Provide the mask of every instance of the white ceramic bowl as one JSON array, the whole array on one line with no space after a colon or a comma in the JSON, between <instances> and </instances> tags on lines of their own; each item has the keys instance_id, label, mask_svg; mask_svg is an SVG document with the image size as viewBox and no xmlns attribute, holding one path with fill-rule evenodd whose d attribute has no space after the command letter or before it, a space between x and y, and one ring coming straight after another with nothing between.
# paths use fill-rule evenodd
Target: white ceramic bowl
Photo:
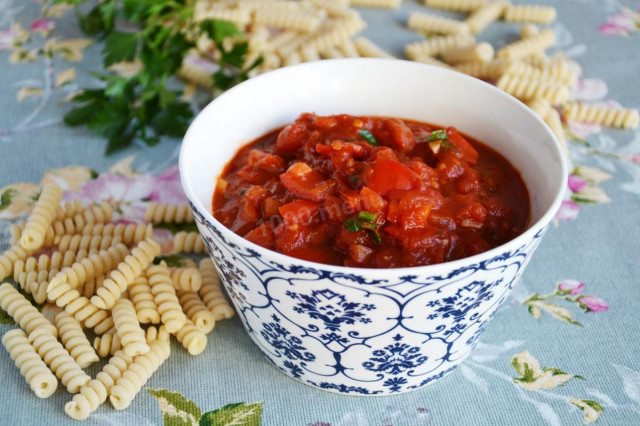
<instances>
[{"instance_id":1,"label":"white ceramic bowl","mask_svg":"<svg viewBox=\"0 0 640 426\"><path fill-rule=\"evenodd\" d=\"M401 60L351 59L313 62L285 68L253 78L218 97L195 119L184 139L180 155L181 180L209 252L248 334L275 366L293 378L328 391L360 395L381 395L417 389L446 375L469 355L488 323L524 269L559 206L568 176L560 147L549 128L523 104L489 84L449 70ZM264 249L229 231L211 215L211 201L217 177L241 146L275 128L293 121L301 112L314 112L320 115L340 114L393 116L444 125L452 125L501 152L520 172L530 192L532 223L524 233L508 243L476 256L436 265L391 269L365 269L333 266L304 261Z\"/></svg>"}]
</instances>

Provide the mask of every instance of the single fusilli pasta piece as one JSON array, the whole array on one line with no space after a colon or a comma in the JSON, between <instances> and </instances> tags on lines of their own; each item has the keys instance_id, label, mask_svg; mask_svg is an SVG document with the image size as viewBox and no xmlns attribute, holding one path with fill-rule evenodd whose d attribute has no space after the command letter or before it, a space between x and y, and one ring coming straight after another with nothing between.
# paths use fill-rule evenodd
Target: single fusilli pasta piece
<instances>
[{"instance_id":1,"label":"single fusilli pasta piece","mask_svg":"<svg viewBox=\"0 0 640 426\"><path fill-rule=\"evenodd\" d=\"M638 127L640 120L638 110L632 109L615 108L598 105L591 105L579 102L571 102L563 105L563 111L565 118L569 121L575 121L582 122L604 126L624 128L627 129L633 129Z\"/></svg>"},{"instance_id":2,"label":"single fusilli pasta piece","mask_svg":"<svg viewBox=\"0 0 640 426\"><path fill-rule=\"evenodd\" d=\"M418 12L412 12L409 16L407 24L408 28L415 31L431 34L435 34L452 35L469 33L470 31L468 24L466 22L450 19L435 15Z\"/></svg>"},{"instance_id":3,"label":"single fusilli pasta piece","mask_svg":"<svg viewBox=\"0 0 640 426\"><path fill-rule=\"evenodd\" d=\"M550 6L530 5L508 5L504 12L504 20L507 22L527 22L541 24L550 24L556 19L557 15L556 9Z\"/></svg>"},{"instance_id":4,"label":"single fusilli pasta piece","mask_svg":"<svg viewBox=\"0 0 640 426\"><path fill-rule=\"evenodd\" d=\"M234 309L230 306L222 292L220 285L220 279L211 259L205 258L199 263L199 268L202 278L202 286L200 290L200 294L206 306L212 313L216 321L231 318L234 314Z\"/></svg>"},{"instance_id":5,"label":"single fusilli pasta piece","mask_svg":"<svg viewBox=\"0 0 640 426\"><path fill-rule=\"evenodd\" d=\"M168 268L162 261L160 265L152 265L147 268L147 275L150 287L161 318L161 322L169 333L177 332L183 326L186 320L186 316L183 312L176 294Z\"/></svg>"},{"instance_id":6,"label":"single fusilli pasta piece","mask_svg":"<svg viewBox=\"0 0 640 426\"><path fill-rule=\"evenodd\" d=\"M451 36L434 37L429 39L411 43L405 46L405 53L408 58L412 59L424 56L436 56L447 50L452 50L473 45L475 41L474 37L468 34L449 35Z\"/></svg>"},{"instance_id":7,"label":"single fusilli pasta piece","mask_svg":"<svg viewBox=\"0 0 640 426\"><path fill-rule=\"evenodd\" d=\"M81 387L79 393L74 396L72 400L65 404L65 411L67 415L76 420L83 420L96 410L98 406L105 402L111 389L117 380L121 377L123 372L133 363L133 359L125 354L124 351L117 351L97 376L86 385Z\"/></svg>"},{"instance_id":8,"label":"single fusilli pasta piece","mask_svg":"<svg viewBox=\"0 0 640 426\"><path fill-rule=\"evenodd\" d=\"M80 250L84 250L88 251L95 250L105 250L122 242L122 238L118 236L114 237L110 236L94 235L84 235L78 234L70 235L65 235L57 236L54 241L57 246L59 251L63 252L70 251L76 252Z\"/></svg>"},{"instance_id":9,"label":"single fusilli pasta piece","mask_svg":"<svg viewBox=\"0 0 640 426\"><path fill-rule=\"evenodd\" d=\"M558 84L548 83L538 80L529 79L506 74L500 78L496 84L497 87L525 102L530 101L537 97L541 97L547 100L553 105L557 105L566 102L569 96L569 90L567 86Z\"/></svg>"},{"instance_id":10,"label":"single fusilli pasta piece","mask_svg":"<svg viewBox=\"0 0 640 426\"><path fill-rule=\"evenodd\" d=\"M33 392L40 398L48 398L56 391L58 382L55 376L43 361L28 340L26 335L21 329L16 329L5 332L2 338L2 343L8 352Z\"/></svg>"},{"instance_id":11,"label":"single fusilli pasta piece","mask_svg":"<svg viewBox=\"0 0 640 426\"><path fill-rule=\"evenodd\" d=\"M454 68L462 73L485 80L497 80L503 75L509 72L515 66L515 62L509 60L495 59L485 63L481 62L463 63L457 64Z\"/></svg>"},{"instance_id":12,"label":"single fusilli pasta piece","mask_svg":"<svg viewBox=\"0 0 640 426\"><path fill-rule=\"evenodd\" d=\"M175 290L192 291L196 291L200 289L202 281L200 273L197 268L186 267L188 268L170 268L169 270L172 280Z\"/></svg>"},{"instance_id":13,"label":"single fusilli pasta piece","mask_svg":"<svg viewBox=\"0 0 640 426\"><path fill-rule=\"evenodd\" d=\"M47 230L51 225L56 215L63 193L62 189L56 183L47 183L43 185L42 191L35 205L32 213L28 218L24 229L20 238L20 244L24 249L31 250L36 250L43 245L45 235Z\"/></svg>"},{"instance_id":14,"label":"single fusilli pasta piece","mask_svg":"<svg viewBox=\"0 0 640 426\"><path fill-rule=\"evenodd\" d=\"M18 244L23 230L26 224L26 222L22 221L17 223L12 224L9 226L10 234L10 244L13 245Z\"/></svg>"},{"instance_id":15,"label":"single fusilli pasta piece","mask_svg":"<svg viewBox=\"0 0 640 426\"><path fill-rule=\"evenodd\" d=\"M492 2L487 3L476 10L465 20L472 34L477 34L481 32L489 25L501 17L508 2L508 1L497 0Z\"/></svg>"},{"instance_id":16,"label":"single fusilli pasta piece","mask_svg":"<svg viewBox=\"0 0 640 426\"><path fill-rule=\"evenodd\" d=\"M567 147L565 135L560 116L558 112L555 108L550 108L544 118L545 123L547 124L554 134L558 140L564 152L565 156L568 156L568 147Z\"/></svg>"},{"instance_id":17,"label":"single fusilli pasta piece","mask_svg":"<svg viewBox=\"0 0 640 426\"><path fill-rule=\"evenodd\" d=\"M112 270L109 274L108 278L103 282L103 286L97 290L95 295L91 297L91 303L97 307L103 309L109 309L114 306L116 301L127 288L142 272L160 252L160 246L154 239L150 238L140 242L123 261L118 264L117 269Z\"/></svg>"},{"instance_id":18,"label":"single fusilli pasta piece","mask_svg":"<svg viewBox=\"0 0 640 426\"><path fill-rule=\"evenodd\" d=\"M251 9L245 8L227 9L229 8L214 7L215 3L211 4L204 1L197 1L195 5L193 17L194 21L199 22L205 20L210 20L212 19L228 21L243 27L251 22Z\"/></svg>"},{"instance_id":19,"label":"single fusilli pasta piece","mask_svg":"<svg viewBox=\"0 0 640 426\"><path fill-rule=\"evenodd\" d=\"M0 280L4 279L10 276L13 272L15 262L19 260L26 260L34 251L22 248L19 244L15 244L9 249L4 252L0 257Z\"/></svg>"},{"instance_id":20,"label":"single fusilli pasta piece","mask_svg":"<svg viewBox=\"0 0 640 426\"><path fill-rule=\"evenodd\" d=\"M317 50L315 48L308 46L302 46L299 51L301 58L302 62L309 62L316 61L321 59L319 54Z\"/></svg>"},{"instance_id":21,"label":"single fusilli pasta piece","mask_svg":"<svg viewBox=\"0 0 640 426\"><path fill-rule=\"evenodd\" d=\"M401 0L350 0L349 4L352 6L367 7L377 8L396 9L400 6Z\"/></svg>"},{"instance_id":22,"label":"single fusilli pasta piece","mask_svg":"<svg viewBox=\"0 0 640 426\"><path fill-rule=\"evenodd\" d=\"M145 213L145 221L155 223L186 223L194 221L193 214L188 204L167 204L151 203L148 207Z\"/></svg>"},{"instance_id":23,"label":"single fusilli pasta piece","mask_svg":"<svg viewBox=\"0 0 640 426\"><path fill-rule=\"evenodd\" d=\"M303 33L310 33L316 31L320 26L323 18L320 14L314 13L310 13L303 11L294 11L287 13L283 13L279 10L270 10L266 8L257 8L254 14L253 25L261 25L295 31Z\"/></svg>"},{"instance_id":24,"label":"single fusilli pasta piece","mask_svg":"<svg viewBox=\"0 0 640 426\"><path fill-rule=\"evenodd\" d=\"M88 257L75 262L69 267L64 268L54 277L50 281L47 291L52 291L58 286L64 283L68 283L73 288L77 288L86 282L106 273L113 268L127 256L128 250L124 244L118 242L118 244L106 250L101 250L100 252L92 254Z\"/></svg>"},{"instance_id":25,"label":"single fusilli pasta piece","mask_svg":"<svg viewBox=\"0 0 640 426\"><path fill-rule=\"evenodd\" d=\"M127 408L135 397L141 388L151 376L169 356L170 352L170 348L169 343L157 339L149 344L150 349L147 353L137 356L134 360L122 374L110 391L110 401L115 409L120 410Z\"/></svg>"},{"instance_id":26,"label":"single fusilli pasta piece","mask_svg":"<svg viewBox=\"0 0 640 426\"><path fill-rule=\"evenodd\" d=\"M336 47L332 47L328 49L321 52L319 52L321 57L324 59L338 59L343 58L345 57L343 53Z\"/></svg>"},{"instance_id":27,"label":"single fusilli pasta piece","mask_svg":"<svg viewBox=\"0 0 640 426\"><path fill-rule=\"evenodd\" d=\"M515 42L507 45L501 48L496 52L496 57L504 59L518 59L538 52L542 52L553 45L555 42L555 35L551 29L548 28L535 35Z\"/></svg>"},{"instance_id":28,"label":"single fusilli pasta piece","mask_svg":"<svg viewBox=\"0 0 640 426\"><path fill-rule=\"evenodd\" d=\"M539 29L535 24L527 23L529 24L525 24L521 27L520 34L521 39L525 39L535 35L539 33Z\"/></svg>"},{"instance_id":29,"label":"single fusilli pasta piece","mask_svg":"<svg viewBox=\"0 0 640 426\"><path fill-rule=\"evenodd\" d=\"M100 223L89 224L80 230L80 233L86 235L119 236L124 244L128 245L133 244L137 244L141 241L152 236L153 228L151 224L118 224L110 223L106 224Z\"/></svg>"},{"instance_id":30,"label":"single fusilli pasta piece","mask_svg":"<svg viewBox=\"0 0 640 426\"><path fill-rule=\"evenodd\" d=\"M134 356L146 353L149 349L145 337L145 333L138 322L135 309L131 301L124 299L119 299L113 308L112 314L116 330L121 342L122 347L127 355Z\"/></svg>"},{"instance_id":31,"label":"single fusilli pasta piece","mask_svg":"<svg viewBox=\"0 0 640 426\"><path fill-rule=\"evenodd\" d=\"M362 57L387 58L392 59L395 58L366 37L359 37L354 40L354 43L359 54Z\"/></svg>"},{"instance_id":32,"label":"single fusilli pasta piece","mask_svg":"<svg viewBox=\"0 0 640 426\"><path fill-rule=\"evenodd\" d=\"M114 355L117 351L121 349L122 347L121 341L115 329L112 329L94 339L93 347L97 353L99 357L104 358L110 355Z\"/></svg>"},{"instance_id":33,"label":"single fusilli pasta piece","mask_svg":"<svg viewBox=\"0 0 640 426\"><path fill-rule=\"evenodd\" d=\"M539 80L546 80L552 83L556 83L565 84L571 86L577 81L577 74L565 63L558 63L541 68L535 67L523 62L516 62L513 67L509 70L509 74Z\"/></svg>"},{"instance_id":34,"label":"single fusilli pasta piece","mask_svg":"<svg viewBox=\"0 0 640 426\"><path fill-rule=\"evenodd\" d=\"M195 253L197 254L205 252L205 247L204 242L201 236L198 232L192 232L182 231L174 234L173 245L173 253Z\"/></svg>"},{"instance_id":35,"label":"single fusilli pasta piece","mask_svg":"<svg viewBox=\"0 0 640 426\"><path fill-rule=\"evenodd\" d=\"M439 9L456 11L461 12L471 12L477 9L486 4L487 0L424 0L424 4L427 6Z\"/></svg>"},{"instance_id":36,"label":"single fusilli pasta piece","mask_svg":"<svg viewBox=\"0 0 640 426\"><path fill-rule=\"evenodd\" d=\"M155 327L151 326L146 329L146 340L148 345L155 340L159 340L169 342L170 336L166 330L164 326Z\"/></svg>"},{"instance_id":37,"label":"single fusilli pasta piece","mask_svg":"<svg viewBox=\"0 0 640 426\"><path fill-rule=\"evenodd\" d=\"M60 339L65 348L74 359L79 366L84 369L93 363L100 360L85 335L81 325L77 320L64 311L60 311L56 316L54 322L58 330Z\"/></svg>"},{"instance_id":38,"label":"single fusilli pasta piece","mask_svg":"<svg viewBox=\"0 0 640 426\"><path fill-rule=\"evenodd\" d=\"M49 331L41 327L37 327L33 332L29 333L28 339L40 356L70 393L77 393L81 387L87 384L91 379L80 367L65 349Z\"/></svg>"},{"instance_id":39,"label":"single fusilli pasta piece","mask_svg":"<svg viewBox=\"0 0 640 426\"><path fill-rule=\"evenodd\" d=\"M354 19L341 19L330 23L326 30L327 31L322 31L307 41L308 45L318 51L322 51L334 46L342 44L345 40L349 39L362 30L366 25L364 21L358 17Z\"/></svg>"},{"instance_id":40,"label":"single fusilli pasta piece","mask_svg":"<svg viewBox=\"0 0 640 426\"><path fill-rule=\"evenodd\" d=\"M46 291L48 282L57 272L57 270L46 271L48 270L24 272L21 273L17 281L23 290L27 293L31 293L36 303L44 303L47 299ZM40 286L42 282L44 285Z\"/></svg>"},{"instance_id":41,"label":"single fusilli pasta piece","mask_svg":"<svg viewBox=\"0 0 640 426\"><path fill-rule=\"evenodd\" d=\"M177 291L177 295L183 311L195 326L206 334L212 331L215 325L215 318L213 314L204 303L197 292L193 291Z\"/></svg>"},{"instance_id":42,"label":"single fusilli pasta piece","mask_svg":"<svg viewBox=\"0 0 640 426\"><path fill-rule=\"evenodd\" d=\"M174 334L186 350L192 355L198 355L206 348L207 340L205 333L201 329L197 327L188 319L187 319L183 327Z\"/></svg>"},{"instance_id":43,"label":"single fusilli pasta piece","mask_svg":"<svg viewBox=\"0 0 640 426\"><path fill-rule=\"evenodd\" d=\"M475 45L453 50L447 50L442 53L442 59L449 64L453 64L475 62L488 62L492 60L494 56L494 50L493 46L486 42L482 42Z\"/></svg>"},{"instance_id":44,"label":"single fusilli pasta piece","mask_svg":"<svg viewBox=\"0 0 640 426\"><path fill-rule=\"evenodd\" d=\"M54 220L63 220L67 218L71 218L77 214L81 214L86 209L80 200L74 200L71 202L65 202L58 206Z\"/></svg>"},{"instance_id":45,"label":"single fusilli pasta piece","mask_svg":"<svg viewBox=\"0 0 640 426\"><path fill-rule=\"evenodd\" d=\"M544 119L548 112L552 107L550 103L547 99L541 97L537 97L526 103L532 110L536 114L543 119Z\"/></svg>"},{"instance_id":46,"label":"single fusilli pasta piece","mask_svg":"<svg viewBox=\"0 0 640 426\"><path fill-rule=\"evenodd\" d=\"M160 315L148 282L147 277L143 274L134 280L132 284L129 287L129 299L133 302L136 312L138 321L142 324L156 324L160 323Z\"/></svg>"},{"instance_id":47,"label":"single fusilli pasta piece","mask_svg":"<svg viewBox=\"0 0 640 426\"><path fill-rule=\"evenodd\" d=\"M77 288L78 292L84 297L89 298L94 295L98 288L101 288L106 277L105 275L101 275L101 276L88 280Z\"/></svg>"},{"instance_id":48,"label":"single fusilli pasta piece","mask_svg":"<svg viewBox=\"0 0 640 426\"><path fill-rule=\"evenodd\" d=\"M349 58L355 58L359 57L359 54L352 40L351 39L347 39L342 42L341 43L336 45L336 46L344 56L344 57Z\"/></svg>"},{"instance_id":49,"label":"single fusilli pasta piece","mask_svg":"<svg viewBox=\"0 0 640 426\"><path fill-rule=\"evenodd\" d=\"M57 338L58 334L56 327L48 320L21 294L9 283L5 283L0 286L0 307L10 315L20 326L25 331L30 334L37 328L42 328Z\"/></svg>"}]
</instances>

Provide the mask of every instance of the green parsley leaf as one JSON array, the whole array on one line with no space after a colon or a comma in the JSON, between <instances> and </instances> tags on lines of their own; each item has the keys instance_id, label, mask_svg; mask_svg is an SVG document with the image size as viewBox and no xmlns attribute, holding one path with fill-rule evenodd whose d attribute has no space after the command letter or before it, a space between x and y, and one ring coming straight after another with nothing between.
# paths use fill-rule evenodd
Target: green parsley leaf
<instances>
[{"instance_id":1,"label":"green parsley leaf","mask_svg":"<svg viewBox=\"0 0 640 426\"><path fill-rule=\"evenodd\" d=\"M379 144L377 140L370 131L366 129L361 129L363 130L358 131L358 135L364 139L369 143L373 145L378 146Z\"/></svg>"},{"instance_id":2,"label":"green parsley leaf","mask_svg":"<svg viewBox=\"0 0 640 426\"><path fill-rule=\"evenodd\" d=\"M373 213L366 211L362 211L360 212L359 213L358 218L364 220L372 222L376 221L375 220L377 215L374 213Z\"/></svg>"},{"instance_id":3,"label":"green parsley leaf","mask_svg":"<svg viewBox=\"0 0 640 426\"><path fill-rule=\"evenodd\" d=\"M363 229L360 223L356 217L352 217L345 220L344 225L347 229L347 231L351 232L355 232Z\"/></svg>"},{"instance_id":4,"label":"green parsley leaf","mask_svg":"<svg viewBox=\"0 0 640 426\"><path fill-rule=\"evenodd\" d=\"M431 133L428 142L436 141L437 140L448 140L448 137L445 131L446 130L436 130L432 132Z\"/></svg>"},{"instance_id":5,"label":"green parsley leaf","mask_svg":"<svg viewBox=\"0 0 640 426\"><path fill-rule=\"evenodd\" d=\"M103 50L102 49L104 66L107 67L115 63L125 61L133 61L136 54L138 43L138 35L135 33L127 33L113 32L107 36Z\"/></svg>"}]
</instances>

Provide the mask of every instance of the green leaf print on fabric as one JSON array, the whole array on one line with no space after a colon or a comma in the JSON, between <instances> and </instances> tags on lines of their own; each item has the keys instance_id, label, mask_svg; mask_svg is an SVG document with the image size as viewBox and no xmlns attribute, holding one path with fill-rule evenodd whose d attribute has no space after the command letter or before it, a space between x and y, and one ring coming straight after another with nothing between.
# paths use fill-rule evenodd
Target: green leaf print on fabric
<instances>
[{"instance_id":1,"label":"green leaf print on fabric","mask_svg":"<svg viewBox=\"0 0 640 426\"><path fill-rule=\"evenodd\" d=\"M259 426L261 422L262 408L263 402L259 402L250 404L242 403L236 403L225 405L224 407L202 414L201 410L196 403L184 397L182 394L164 389L147 389L147 392L156 398L162 412L165 426L172 426L203 425L210 426Z\"/></svg>"},{"instance_id":2,"label":"green leaf print on fabric","mask_svg":"<svg viewBox=\"0 0 640 426\"><path fill-rule=\"evenodd\" d=\"M567 401L572 404L581 409L584 413L584 423L594 423L598 421L602 412L605 411L601 404L597 402L592 400L572 398Z\"/></svg>"}]
</instances>

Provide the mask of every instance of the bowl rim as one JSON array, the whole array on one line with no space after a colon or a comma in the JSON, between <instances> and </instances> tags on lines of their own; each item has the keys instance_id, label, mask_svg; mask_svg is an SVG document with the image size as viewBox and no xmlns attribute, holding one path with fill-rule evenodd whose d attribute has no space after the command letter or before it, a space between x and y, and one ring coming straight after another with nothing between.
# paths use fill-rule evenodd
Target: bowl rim
<instances>
[{"instance_id":1,"label":"bowl rim","mask_svg":"<svg viewBox=\"0 0 640 426\"><path fill-rule=\"evenodd\" d=\"M489 260L515 248L524 246L549 224L558 211L566 191L565 184L568 178L568 168L567 159L559 141L546 123L525 104L511 95L486 82L459 72L428 64L398 59L376 58L340 58L302 63L280 68L254 77L231 88L212 100L194 119L182 140L179 157L179 165L181 185L191 205L196 208L205 220L221 230L228 240L246 245L251 249L283 265L294 263L315 269L330 269L340 273L369 275L374 274L416 274L433 276L443 269L452 271ZM319 263L290 256L258 245L235 233L218 221L208 209L202 206L192 189L192 182L182 170L189 170L185 163L187 152L190 148L191 140L190 135L195 132L194 128L199 127L206 122L203 118L218 102L231 96L238 88L247 84L257 84L264 79L270 78L276 73L286 73L298 70L303 71L305 67L332 66L327 63L355 63L363 61L377 63L403 62L405 66L429 68L432 72L454 75L458 78L470 80L499 96L505 98L519 108L525 108L526 114L546 132L553 144L554 153L559 158L561 180L556 187L556 194L551 204L537 221L529 224L526 230L521 234L507 242L479 254L441 263L417 266L389 268L365 268ZM522 178L528 190L528 183Z\"/></svg>"}]
</instances>

